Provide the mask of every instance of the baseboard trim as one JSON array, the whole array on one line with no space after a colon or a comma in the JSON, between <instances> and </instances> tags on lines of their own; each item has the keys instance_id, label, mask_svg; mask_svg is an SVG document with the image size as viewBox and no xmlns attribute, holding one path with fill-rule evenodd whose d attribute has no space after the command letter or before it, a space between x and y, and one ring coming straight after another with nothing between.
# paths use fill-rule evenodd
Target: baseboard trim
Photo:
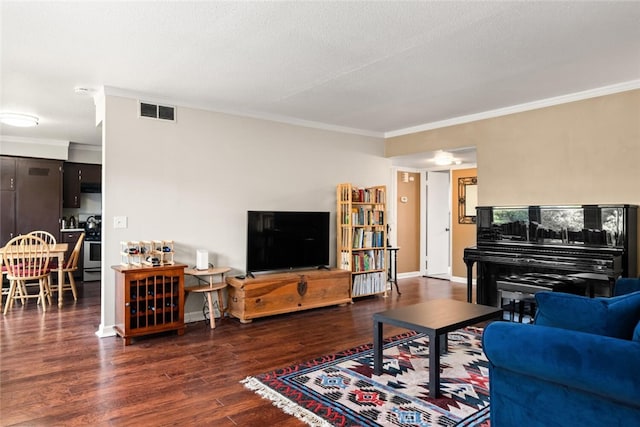
<instances>
[{"instance_id":1,"label":"baseboard trim","mask_svg":"<svg viewBox=\"0 0 640 427\"><path fill-rule=\"evenodd\" d=\"M467 278L465 277L452 276L450 279L450 281L458 283L462 283L466 284L467 282ZM475 285L477 280L473 279L472 282L473 285Z\"/></svg>"},{"instance_id":2,"label":"baseboard trim","mask_svg":"<svg viewBox=\"0 0 640 427\"><path fill-rule=\"evenodd\" d=\"M114 327L116 325L105 326L101 324L100 323L98 330L94 334L100 338L111 337L116 335L116 333Z\"/></svg>"},{"instance_id":3,"label":"baseboard trim","mask_svg":"<svg viewBox=\"0 0 640 427\"><path fill-rule=\"evenodd\" d=\"M398 273L396 278L401 279L415 277L420 277L421 275L422 274L418 271L413 271L415 272L410 272Z\"/></svg>"},{"instance_id":4,"label":"baseboard trim","mask_svg":"<svg viewBox=\"0 0 640 427\"><path fill-rule=\"evenodd\" d=\"M202 321L206 320L205 319L202 310L197 311L185 312L184 319L185 324L188 323L192 323ZM214 307L216 320L217 319L219 319L220 314L217 308L218 307Z\"/></svg>"}]
</instances>

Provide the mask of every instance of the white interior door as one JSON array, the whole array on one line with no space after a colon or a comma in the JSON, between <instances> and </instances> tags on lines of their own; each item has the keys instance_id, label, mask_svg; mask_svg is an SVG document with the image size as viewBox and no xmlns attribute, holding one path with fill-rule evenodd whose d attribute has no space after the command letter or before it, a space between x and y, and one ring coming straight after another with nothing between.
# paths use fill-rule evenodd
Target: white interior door
<instances>
[{"instance_id":1,"label":"white interior door","mask_svg":"<svg viewBox=\"0 0 640 427\"><path fill-rule=\"evenodd\" d=\"M426 256L427 262L426 275L441 277L439 276L449 277L450 271L450 171L432 172L427 172L427 247Z\"/></svg>"}]
</instances>

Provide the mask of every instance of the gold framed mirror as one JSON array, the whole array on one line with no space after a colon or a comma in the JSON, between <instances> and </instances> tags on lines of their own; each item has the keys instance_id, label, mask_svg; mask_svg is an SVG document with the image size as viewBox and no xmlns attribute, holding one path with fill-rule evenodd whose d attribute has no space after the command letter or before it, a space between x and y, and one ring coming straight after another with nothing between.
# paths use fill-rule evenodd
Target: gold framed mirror
<instances>
[{"instance_id":1,"label":"gold framed mirror","mask_svg":"<svg viewBox=\"0 0 640 427\"><path fill-rule=\"evenodd\" d=\"M464 177L458 179L458 222L461 224L476 224L477 193L477 177Z\"/></svg>"}]
</instances>

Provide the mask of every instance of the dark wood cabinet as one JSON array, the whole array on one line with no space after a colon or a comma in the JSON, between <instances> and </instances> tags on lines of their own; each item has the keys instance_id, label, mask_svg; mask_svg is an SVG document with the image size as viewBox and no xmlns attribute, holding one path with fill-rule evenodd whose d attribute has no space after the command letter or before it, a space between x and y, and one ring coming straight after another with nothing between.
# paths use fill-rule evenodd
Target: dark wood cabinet
<instances>
[{"instance_id":1,"label":"dark wood cabinet","mask_svg":"<svg viewBox=\"0 0 640 427\"><path fill-rule=\"evenodd\" d=\"M65 260L68 260L71 254L74 249L79 238L82 233L81 231L75 231L71 232L67 231L61 233L61 241L68 244L68 249L65 255ZM83 265L84 252L81 247L78 262L78 266L77 270L73 274L74 278L82 280L84 263Z\"/></svg>"},{"instance_id":2,"label":"dark wood cabinet","mask_svg":"<svg viewBox=\"0 0 640 427\"><path fill-rule=\"evenodd\" d=\"M176 330L179 336L184 333L184 270L187 266L183 264L175 264L157 267L113 266L116 278L116 324L114 328L117 334L123 338L126 346L131 343L132 338L167 331Z\"/></svg>"},{"instance_id":3,"label":"dark wood cabinet","mask_svg":"<svg viewBox=\"0 0 640 427\"><path fill-rule=\"evenodd\" d=\"M101 183L101 165L66 162L64 163L63 186L63 206L66 208L81 208L81 193L87 189L82 187L92 186L92 191L96 192L95 189L100 187Z\"/></svg>"},{"instance_id":4,"label":"dark wood cabinet","mask_svg":"<svg viewBox=\"0 0 640 427\"><path fill-rule=\"evenodd\" d=\"M63 180L63 208L80 208L80 171L79 164L75 163L64 163Z\"/></svg>"},{"instance_id":5,"label":"dark wood cabinet","mask_svg":"<svg viewBox=\"0 0 640 427\"><path fill-rule=\"evenodd\" d=\"M81 178L81 182L93 184L101 184L101 165L95 164L81 164L80 167Z\"/></svg>"},{"instance_id":6,"label":"dark wood cabinet","mask_svg":"<svg viewBox=\"0 0 640 427\"><path fill-rule=\"evenodd\" d=\"M0 157L0 190L5 191L15 191L16 177L16 159L11 157Z\"/></svg>"},{"instance_id":7,"label":"dark wood cabinet","mask_svg":"<svg viewBox=\"0 0 640 427\"><path fill-rule=\"evenodd\" d=\"M0 193L0 247L2 247L11 239L16 236L15 205L15 191L1 190Z\"/></svg>"},{"instance_id":8,"label":"dark wood cabinet","mask_svg":"<svg viewBox=\"0 0 640 427\"><path fill-rule=\"evenodd\" d=\"M62 192L62 161L55 160L18 158L16 165L16 198L15 205L16 233L25 234L35 230L46 230L55 236L59 235L62 206L61 196Z\"/></svg>"},{"instance_id":9,"label":"dark wood cabinet","mask_svg":"<svg viewBox=\"0 0 640 427\"><path fill-rule=\"evenodd\" d=\"M15 193L16 181L16 159L12 157L0 157L0 246L4 246L9 240L16 236L15 209L16 191Z\"/></svg>"},{"instance_id":10,"label":"dark wood cabinet","mask_svg":"<svg viewBox=\"0 0 640 427\"><path fill-rule=\"evenodd\" d=\"M62 161L54 160L12 157L2 156L0 160L0 244L4 245L13 237L36 230L45 230L58 237L60 226L59 222L62 210Z\"/></svg>"}]
</instances>

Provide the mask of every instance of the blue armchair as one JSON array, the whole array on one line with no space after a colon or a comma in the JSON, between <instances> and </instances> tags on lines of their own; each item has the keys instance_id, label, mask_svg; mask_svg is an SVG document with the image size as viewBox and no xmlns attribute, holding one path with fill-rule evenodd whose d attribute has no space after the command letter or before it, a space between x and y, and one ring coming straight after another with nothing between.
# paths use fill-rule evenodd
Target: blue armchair
<instances>
[{"instance_id":1,"label":"blue armchair","mask_svg":"<svg viewBox=\"0 0 640 427\"><path fill-rule=\"evenodd\" d=\"M640 279L620 279L616 282L613 298L589 298L570 294L543 292L536 294L538 309L533 325L504 322L494 322L486 327L483 337L484 351L489 361L491 425L497 427L522 426L640 426Z\"/></svg>"}]
</instances>

